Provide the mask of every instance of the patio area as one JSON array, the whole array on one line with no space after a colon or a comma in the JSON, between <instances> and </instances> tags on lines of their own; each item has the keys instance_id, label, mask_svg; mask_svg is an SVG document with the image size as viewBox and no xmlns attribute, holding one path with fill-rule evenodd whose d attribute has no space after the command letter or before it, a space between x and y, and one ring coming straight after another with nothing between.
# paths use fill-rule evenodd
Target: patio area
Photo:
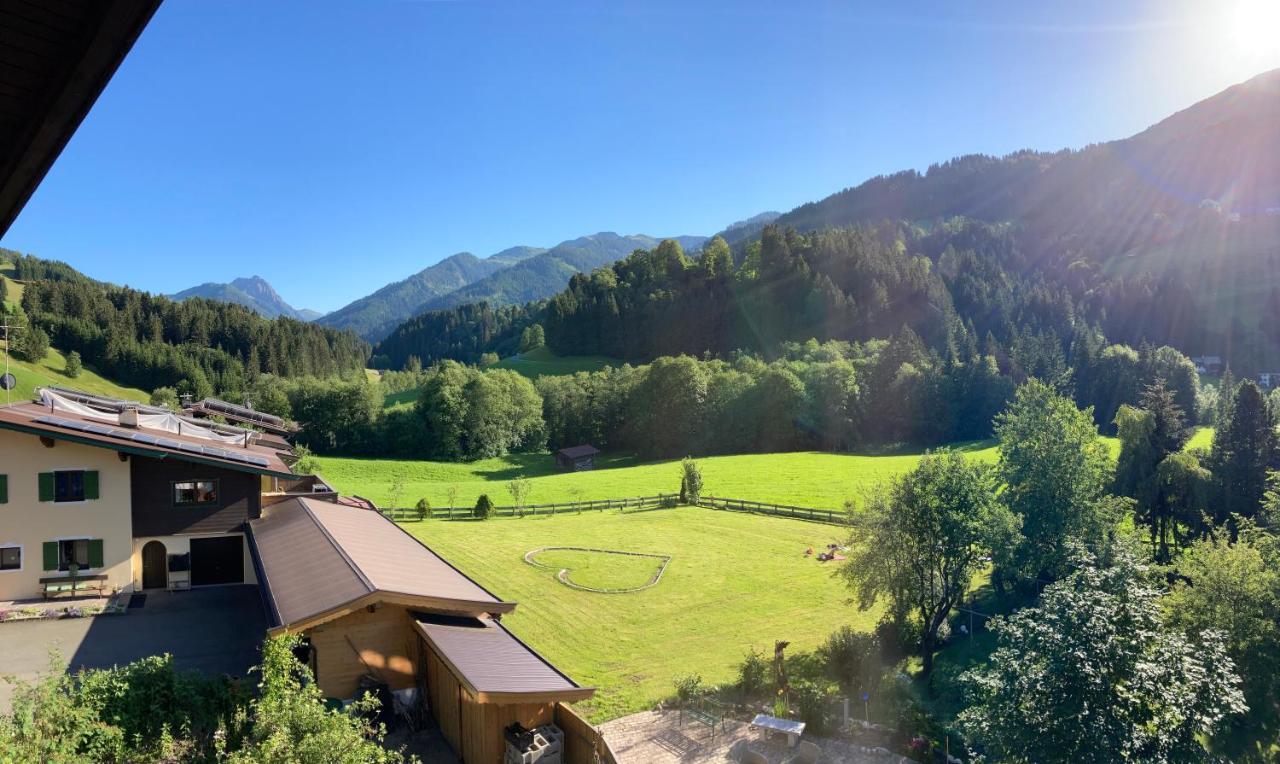
<instances>
[{"instance_id":1,"label":"patio area","mask_svg":"<svg viewBox=\"0 0 1280 764\"><path fill-rule=\"evenodd\" d=\"M727 719L723 732L718 728L713 740L710 728L687 719L681 725L679 712L673 709L638 713L600 724L600 731L623 764L644 764L664 762L738 762L746 749L762 753L770 764L781 764L796 752L790 749L784 736L767 734L764 730L754 729L746 722ZM805 735L803 740L816 744L823 752L818 762L860 764L913 764L912 760L892 753L882 748L871 748L851 742Z\"/></svg>"}]
</instances>

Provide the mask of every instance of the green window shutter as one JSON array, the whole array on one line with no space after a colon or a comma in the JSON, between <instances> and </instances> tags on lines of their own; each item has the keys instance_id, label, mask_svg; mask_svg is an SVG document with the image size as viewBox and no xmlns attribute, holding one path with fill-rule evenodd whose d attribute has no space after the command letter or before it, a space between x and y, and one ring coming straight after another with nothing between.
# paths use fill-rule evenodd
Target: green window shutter
<instances>
[{"instance_id":1,"label":"green window shutter","mask_svg":"<svg viewBox=\"0 0 1280 764\"><path fill-rule=\"evenodd\" d=\"M50 472L40 473L38 477L38 498L40 502L54 501L55 491L54 473Z\"/></svg>"},{"instance_id":2,"label":"green window shutter","mask_svg":"<svg viewBox=\"0 0 1280 764\"><path fill-rule=\"evenodd\" d=\"M99 471L84 471L84 492L86 500L95 500L99 498Z\"/></svg>"},{"instance_id":3,"label":"green window shutter","mask_svg":"<svg viewBox=\"0 0 1280 764\"><path fill-rule=\"evenodd\" d=\"M90 568L98 569L104 566L103 539L93 539L88 541L88 554L89 558L88 563Z\"/></svg>"},{"instance_id":4,"label":"green window shutter","mask_svg":"<svg viewBox=\"0 0 1280 764\"><path fill-rule=\"evenodd\" d=\"M49 541L43 543L43 570L48 571L56 571L58 568L58 542Z\"/></svg>"},{"instance_id":5,"label":"green window shutter","mask_svg":"<svg viewBox=\"0 0 1280 764\"><path fill-rule=\"evenodd\" d=\"M7 475L0 475L0 504L6 503L8 502L7 479Z\"/></svg>"}]
</instances>

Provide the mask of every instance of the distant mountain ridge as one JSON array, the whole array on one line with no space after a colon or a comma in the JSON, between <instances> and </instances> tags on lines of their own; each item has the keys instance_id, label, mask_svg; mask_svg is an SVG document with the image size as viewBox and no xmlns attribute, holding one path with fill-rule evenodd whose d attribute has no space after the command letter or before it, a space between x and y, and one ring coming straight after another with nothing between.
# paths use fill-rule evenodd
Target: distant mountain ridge
<instances>
[{"instance_id":1,"label":"distant mountain ridge","mask_svg":"<svg viewBox=\"0 0 1280 764\"><path fill-rule=\"evenodd\" d=\"M322 316L320 312L305 308L299 309L288 304L267 281L255 275L247 278L237 278L229 283L207 282L167 296L177 302L190 298L201 298L237 304L250 308L265 318L276 318L282 316L310 322Z\"/></svg>"},{"instance_id":2,"label":"distant mountain ridge","mask_svg":"<svg viewBox=\"0 0 1280 764\"><path fill-rule=\"evenodd\" d=\"M353 331L372 342L384 339L400 324L424 311L442 309L470 302L486 301L498 305L516 304L549 297L561 291L574 273L591 270L621 259L636 249L653 247L660 239L645 235L621 236L610 231L561 242L551 249L529 246L514 246L484 258L465 252L453 255L403 280L390 284L319 319L319 324ZM676 237L686 249L698 249L705 240L705 236Z\"/></svg>"}]
</instances>

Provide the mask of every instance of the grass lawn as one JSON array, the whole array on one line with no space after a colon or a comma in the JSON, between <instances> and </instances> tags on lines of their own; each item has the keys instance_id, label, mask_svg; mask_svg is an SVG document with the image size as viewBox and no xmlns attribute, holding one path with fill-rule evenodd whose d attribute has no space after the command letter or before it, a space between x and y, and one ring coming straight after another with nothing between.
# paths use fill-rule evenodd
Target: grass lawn
<instances>
[{"instance_id":1,"label":"grass lawn","mask_svg":"<svg viewBox=\"0 0 1280 764\"><path fill-rule=\"evenodd\" d=\"M544 346L529 352L515 355L502 360L492 367L513 370L531 379L535 379L544 375L567 375L582 371L590 372L599 370L607 366L615 366L619 364L618 360L602 356L557 356Z\"/></svg>"},{"instance_id":2,"label":"grass lawn","mask_svg":"<svg viewBox=\"0 0 1280 764\"><path fill-rule=\"evenodd\" d=\"M403 526L497 595L521 604L503 623L578 682L599 688L596 699L581 705L594 722L645 709L671 693L674 676L699 673L708 684L733 682L738 664L749 647L770 651L776 639L790 640L795 651L811 650L845 622L869 630L879 618L878 610L863 612L847 602L850 592L833 574L835 567L803 556L804 549L844 540L840 528L801 521L692 508L626 513L614 511L549 517L497 518L484 522L429 520ZM534 567L522 560L525 553L544 546L575 546L670 555L672 560L658 585L636 593L607 594L578 591L556 581L556 571ZM577 553L547 552L538 560L569 568L577 583L633 583L652 574L654 559L639 565Z\"/></svg>"},{"instance_id":3,"label":"grass lawn","mask_svg":"<svg viewBox=\"0 0 1280 764\"><path fill-rule=\"evenodd\" d=\"M60 351L51 348L42 362L34 364L10 357L9 366L17 381L17 387L8 394L13 403L32 400L36 386L56 386L67 387L90 393L129 400L148 401L151 395L143 390L121 386L99 375L85 365L76 379L65 375L66 358ZM4 395L0 393L0 405L5 401ZM0 372L4 362L0 359Z\"/></svg>"},{"instance_id":4,"label":"grass lawn","mask_svg":"<svg viewBox=\"0 0 1280 764\"><path fill-rule=\"evenodd\" d=\"M397 476L405 483L398 505L408 507L424 496L434 506L448 506L448 487L457 486L459 506L474 506L479 494L488 492L497 505L512 503L505 484L519 474L530 478L529 504L595 499L620 498L678 492L680 481L679 461L641 462L630 456L607 455L598 459L594 472L560 473L549 454L515 454L504 457L464 463L333 457L320 457L320 473L342 493L363 495L383 507L389 502L392 483ZM706 457L698 460L703 471L705 494L837 510L847 499L860 497L869 487L911 469L919 459L920 451L888 455L870 455L806 452ZM988 441L955 445L973 459L994 463L996 450Z\"/></svg>"}]
</instances>

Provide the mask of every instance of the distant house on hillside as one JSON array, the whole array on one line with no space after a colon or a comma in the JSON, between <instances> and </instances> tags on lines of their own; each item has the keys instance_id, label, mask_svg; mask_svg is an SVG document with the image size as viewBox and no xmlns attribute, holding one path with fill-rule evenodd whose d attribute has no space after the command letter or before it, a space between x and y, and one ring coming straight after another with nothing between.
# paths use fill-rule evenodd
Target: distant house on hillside
<instances>
[{"instance_id":1,"label":"distant house on hillside","mask_svg":"<svg viewBox=\"0 0 1280 764\"><path fill-rule=\"evenodd\" d=\"M1190 358L1195 365L1198 372L1210 374L1221 374L1224 367L1222 360L1220 356L1200 356Z\"/></svg>"},{"instance_id":2,"label":"distant house on hillside","mask_svg":"<svg viewBox=\"0 0 1280 764\"><path fill-rule=\"evenodd\" d=\"M593 446L586 444L560 449L555 456L557 463L562 470L569 471L582 471L594 469L594 457L601 452Z\"/></svg>"},{"instance_id":3,"label":"distant house on hillside","mask_svg":"<svg viewBox=\"0 0 1280 764\"><path fill-rule=\"evenodd\" d=\"M1258 374L1258 384L1265 390L1271 390L1280 387L1280 372L1263 372Z\"/></svg>"}]
</instances>

